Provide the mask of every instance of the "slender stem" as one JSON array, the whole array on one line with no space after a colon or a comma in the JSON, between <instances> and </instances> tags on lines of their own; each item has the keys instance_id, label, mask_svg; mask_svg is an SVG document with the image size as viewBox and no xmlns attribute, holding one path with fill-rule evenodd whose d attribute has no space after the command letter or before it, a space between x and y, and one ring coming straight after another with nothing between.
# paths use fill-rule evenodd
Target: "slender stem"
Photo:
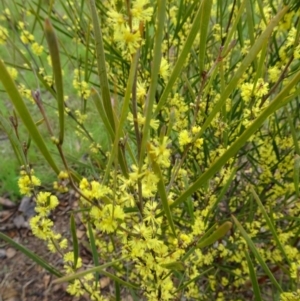
<instances>
[{"instance_id":1,"label":"slender stem","mask_svg":"<svg viewBox=\"0 0 300 301\"><path fill-rule=\"evenodd\" d=\"M139 129L138 121L138 117L137 110L138 112L137 105L137 69L136 69L134 77L134 80L132 90L132 110L134 127L136 139L137 150L138 158L140 157L141 139L141 135ZM139 56L140 51L138 51L137 54Z\"/></svg>"}]
</instances>

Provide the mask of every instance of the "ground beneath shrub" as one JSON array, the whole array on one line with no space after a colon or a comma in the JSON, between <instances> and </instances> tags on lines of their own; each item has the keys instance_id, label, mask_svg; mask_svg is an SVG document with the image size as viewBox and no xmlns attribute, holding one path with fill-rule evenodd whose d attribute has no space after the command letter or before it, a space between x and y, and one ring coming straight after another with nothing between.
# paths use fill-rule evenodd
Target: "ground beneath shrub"
<instances>
[{"instance_id":1,"label":"ground beneath shrub","mask_svg":"<svg viewBox=\"0 0 300 301\"><path fill-rule=\"evenodd\" d=\"M71 296L65 292L67 284L53 284L52 281L57 278L51 275L37 264L27 257L21 252L12 247L0 238L0 301L54 301L58 300L63 301L81 301L90 300L86 297L76 298ZM15 204L4 198L0 198L0 206L3 208L0 211L0 231L8 236L15 241L23 245L44 259L59 270L62 270L63 261L59 255L49 252L44 242L33 236L29 228L28 223L29 219L34 213L34 201L30 198L23 198L19 204ZM55 221L56 230L65 237L70 238L69 221L69 212L77 206L75 193L59 197L60 204L52 217ZM85 265L92 264L91 254L81 245L81 256ZM86 241L84 228L77 219L77 235L81 242ZM101 287L104 289L109 289L110 283L109 279L101 279Z\"/></svg>"}]
</instances>

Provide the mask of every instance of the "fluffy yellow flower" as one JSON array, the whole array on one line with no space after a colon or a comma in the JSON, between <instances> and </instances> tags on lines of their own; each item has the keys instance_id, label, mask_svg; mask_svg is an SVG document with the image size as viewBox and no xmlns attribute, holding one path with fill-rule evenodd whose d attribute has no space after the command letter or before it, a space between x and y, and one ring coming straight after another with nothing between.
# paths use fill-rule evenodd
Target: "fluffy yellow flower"
<instances>
[{"instance_id":1,"label":"fluffy yellow flower","mask_svg":"<svg viewBox=\"0 0 300 301\"><path fill-rule=\"evenodd\" d=\"M166 81L169 76L169 65L167 60L163 57L162 56L160 67L159 73L164 80Z\"/></svg>"},{"instance_id":2,"label":"fluffy yellow flower","mask_svg":"<svg viewBox=\"0 0 300 301\"><path fill-rule=\"evenodd\" d=\"M159 182L159 178L151 171L150 170L146 170L143 178L142 179L142 191L143 197L147 198L152 197L156 194L157 188L157 183Z\"/></svg>"},{"instance_id":3,"label":"fluffy yellow flower","mask_svg":"<svg viewBox=\"0 0 300 301\"><path fill-rule=\"evenodd\" d=\"M47 216L50 212L52 210L56 208L59 203L59 202L56 196L51 194L50 192L40 192L37 197L36 202L37 205L36 206L35 211L41 216Z\"/></svg>"},{"instance_id":4,"label":"fluffy yellow flower","mask_svg":"<svg viewBox=\"0 0 300 301\"><path fill-rule=\"evenodd\" d=\"M147 90L146 92L145 84L141 82L137 81L137 96L138 100L144 100L142 99L146 96Z\"/></svg>"},{"instance_id":5,"label":"fluffy yellow flower","mask_svg":"<svg viewBox=\"0 0 300 301\"><path fill-rule=\"evenodd\" d=\"M182 147L190 143L192 139L191 138L187 130L182 130L179 134L179 145Z\"/></svg>"},{"instance_id":6,"label":"fluffy yellow flower","mask_svg":"<svg viewBox=\"0 0 300 301\"><path fill-rule=\"evenodd\" d=\"M275 66L269 68L268 70L269 80L272 82L276 82L278 79L281 72L280 68L275 65Z\"/></svg>"},{"instance_id":7,"label":"fluffy yellow flower","mask_svg":"<svg viewBox=\"0 0 300 301\"><path fill-rule=\"evenodd\" d=\"M156 158L155 159L158 164L164 167L169 167L170 165L170 161L171 149L168 147L171 141L167 138L169 137L164 137L162 141L159 141L161 142L156 141L156 144L152 145L152 148L151 153L153 153L154 154Z\"/></svg>"},{"instance_id":8,"label":"fluffy yellow flower","mask_svg":"<svg viewBox=\"0 0 300 301\"><path fill-rule=\"evenodd\" d=\"M44 48L43 46L38 44L39 43L35 42L31 45L31 48L34 54L38 56L40 56L43 52Z\"/></svg>"},{"instance_id":9,"label":"fluffy yellow flower","mask_svg":"<svg viewBox=\"0 0 300 301\"><path fill-rule=\"evenodd\" d=\"M15 80L16 79L18 75L18 71L14 68L12 67L8 67L7 69L9 73L13 80Z\"/></svg>"},{"instance_id":10,"label":"fluffy yellow flower","mask_svg":"<svg viewBox=\"0 0 300 301\"><path fill-rule=\"evenodd\" d=\"M115 40L118 44L121 49L126 52L128 51L130 55L131 54L135 53L138 48L139 48L141 40L140 33L139 31L133 32L131 32L129 27L124 25L116 30L115 31L114 38Z\"/></svg>"},{"instance_id":11,"label":"fluffy yellow flower","mask_svg":"<svg viewBox=\"0 0 300 301\"><path fill-rule=\"evenodd\" d=\"M97 212L100 219L96 221L95 222L96 228L107 233L111 233L115 231L118 227L119 223L123 221L125 217L125 214L122 208L118 205L115 206L111 204L107 204L109 205L105 205L103 209ZM95 209L92 214L95 215Z\"/></svg>"},{"instance_id":12,"label":"fluffy yellow flower","mask_svg":"<svg viewBox=\"0 0 300 301\"><path fill-rule=\"evenodd\" d=\"M76 280L73 281L75 282L70 283L68 286L66 291L72 295L78 297L82 296L83 295L85 291L82 287L80 282L77 278Z\"/></svg>"},{"instance_id":13,"label":"fluffy yellow flower","mask_svg":"<svg viewBox=\"0 0 300 301\"><path fill-rule=\"evenodd\" d=\"M7 39L8 33L7 29L1 26L0 27L0 45L5 44L5 43Z\"/></svg>"},{"instance_id":14,"label":"fluffy yellow flower","mask_svg":"<svg viewBox=\"0 0 300 301\"><path fill-rule=\"evenodd\" d=\"M132 13L133 18L135 18L140 21L150 21L153 13L153 8L151 7L145 8L145 6L150 2L147 0L135 0L132 5L131 13Z\"/></svg>"},{"instance_id":15,"label":"fluffy yellow flower","mask_svg":"<svg viewBox=\"0 0 300 301\"><path fill-rule=\"evenodd\" d=\"M29 178L29 176L25 174L20 177L18 181L18 185L20 190L20 193L24 195L31 196L33 190L35 186L40 186L41 184L40 180L32 174Z\"/></svg>"},{"instance_id":16,"label":"fluffy yellow flower","mask_svg":"<svg viewBox=\"0 0 300 301\"><path fill-rule=\"evenodd\" d=\"M280 297L280 301L299 301L300 299L300 289L296 290L298 291L292 292L285 292L281 293Z\"/></svg>"},{"instance_id":17,"label":"fluffy yellow flower","mask_svg":"<svg viewBox=\"0 0 300 301\"><path fill-rule=\"evenodd\" d=\"M47 240L51 238L53 235L53 231L52 233L51 227L53 227L53 222L49 219L38 215L33 217L32 217L30 221L30 224L32 232L35 236L43 240Z\"/></svg>"},{"instance_id":18,"label":"fluffy yellow flower","mask_svg":"<svg viewBox=\"0 0 300 301\"><path fill-rule=\"evenodd\" d=\"M240 89L241 89L241 96L244 101L248 102L250 100L252 93L253 88L253 84L251 83L246 83L242 84L242 85Z\"/></svg>"},{"instance_id":19,"label":"fluffy yellow flower","mask_svg":"<svg viewBox=\"0 0 300 301\"><path fill-rule=\"evenodd\" d=\"M300 44L295 48L294 53L294 58L296 59L300 59Z\"/></svg>"},{"instance_id":20,"label":"fluffy yellow flower","mask_svg":"<svg viewBox=\"0 0 300 301\"><path fill-rule=\"evenodd\" d=\"M264 80L261 78L259 78L257 82L257 83L254 93L257 97L261 97L267 94L268 92L268 85L269 85L268 83L264 83Z\"/></svg>"},{"instance_id":21,"label":"fluffy yellow flower","mask_svg":"<svg viewBox=\"0 0 300 301\"><path fill-rule=\"evenodd\" d=\"M25 30L21 33L21 38L20 36L21 41L25 44L28 44L34 41L34 37L29 31Z\"/></svg>"}]
</instances>

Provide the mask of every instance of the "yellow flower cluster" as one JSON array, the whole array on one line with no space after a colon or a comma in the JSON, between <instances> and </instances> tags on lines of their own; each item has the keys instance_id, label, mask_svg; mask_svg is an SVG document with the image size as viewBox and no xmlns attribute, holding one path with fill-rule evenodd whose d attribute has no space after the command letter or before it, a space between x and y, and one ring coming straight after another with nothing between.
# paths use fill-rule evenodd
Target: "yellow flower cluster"
<instances>
[{"instance_id":1,"label":"yellow flower cluster","mask_svg":"<svg viewBox=\"0 0 300 301\"><path fill-rule=\"evenodd\" d=\"M65 171L61 171L58 176L58 181L54 181L53 184L53 188L59 192L61 193L65 193L69 191L68 187L69 181L69 176L67 172Z\"/></svg>"},{"instance_id":2,"label":"yellow flower cluster","mask_svg":"<svg viewBox=\"0 0 300 301\"><path fill-rule=\"evenodd\" d=\"M168 168L170 165L171 145L171 141L170 141L167 136L163 137L162 141L157 141L157 139L155 139L152 147L151 152L155 157L155 160L157 163L158 164L164 168Z\"/></svg>"},{"instance_id":3,"label":"yellow flower cluster","mask_svg":"<svg viewBox=\"0 0 300 301\"><path fill-rule=\"evenodd\" d=\"M84 72L83 70L75 69L74 71L73 86L77 91L79 96L86 100L87 99L90 97L90 89L88 83L84 80L81 79L84 78Z\"/></svg>"},{"instance_id":4,"label":"yellow flower cluster","mask_svg":"<svg viewBox=\"0 0 300 301\"><path fill-rule=\"evenodd\" d=\"M153 8L150 6L146 8L149 3L149 0L136 0L131 2L133 7L129 8L131 18L131 22L132 23L128 24L126 14L119 12L112 6L108 12L108 21L111 25L114 33L114 40L122 51L125 56L129 56L135 52L140 46L142 39L140 29L143 23L150 21L152 16Z\"/></svg>"},{"instance_id":5,"label":"yellow flower cluster","mask_svg":"<svg viewBox=\"0 0 300 301\"><path fill-rule=\"evenodd\" d=\"M8 36L8 32L6 28L1 26L0 27L0 45L1 45L5 44Z\"/></svg>"},{"instance_id":6,"label":"yellow flower cluster","mask_svg":"<svg viewBox=\"0 0 300 301\"><path fill-rule=\"evenodd\" d=\"M31 47L32 51L35 55L39 56L43 53L44 49L44 48L41 44L40 46L37 42L33 42L35 43L32 43Z\"/></svg>"},{"instance_id":7,"label":"yellow flower cluster","mask_svg":"<svg viewBox=\"0 0 300 301\"><path fill-rule=\"evenodd\" d=\"M9 67L8 70L9 73L13 80L15 80L16 79L18 75L18 71L14 68L13 67Z\"/></svg>"},{"instance_id":8,"label":"yellow flower cluster","mask_svg":"<svg viewBox=\"0 0 300 301\"><path fill-rule=\"evenodd\" d=\"M38 186L42 185L41 184L40 180L34 175L34 171L35 170L31 169L29 174L27 174L24 170L20 172L20 177L18 181L18 185L20 190L20 192L22 195L31 196L35 187Z\"/></svg>"},{"instance_id":9,"label":"yellow flower cluster","mask_svg":"<svg viewBox=\"0 0 300 301\"><path fill-rule=\"evenodd\" d=\"M300 289L296 290L298 291L292 292L284 292L280 294L280 301L296 301L300 300Z\"/></svg>"},{"instance_id":10,"label":"yellow flower cluster","mask_svg":"<svg viewBox=\"0 0 300 301\"><path fill-rule=\"evenodd\" d=\"M50 213L58 206L59 202L56 196L51 194L50 192L39 192L36 197L36 203L35 210L37 214L30 219L30 226L32 231L35 236L47 242L47 246L51 252L55 252L60 251L67 248L68 244L66 238L62 238L62 236L60 233L56 233L53 229L54 225L53 221L49 217ZM20 178L19 185L21 190L22 187L24 193L24 183L28 176L24 175ZM35 176L31 175L30 178L36 185L30 185L33 186L40 185L40 182ZM32 194L33 187L28 186L31 188L30 191Z\"/></svg>"}]
</instances>

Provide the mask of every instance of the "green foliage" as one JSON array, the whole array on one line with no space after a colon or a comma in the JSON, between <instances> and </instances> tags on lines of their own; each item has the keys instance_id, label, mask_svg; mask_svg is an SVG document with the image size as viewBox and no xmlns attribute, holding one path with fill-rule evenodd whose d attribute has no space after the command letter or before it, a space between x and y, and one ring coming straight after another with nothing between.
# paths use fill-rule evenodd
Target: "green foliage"
<instances>
[{"instance_id":1,"label":"green foliage","mask_svg":"<svg viewBox=\"0 0 300 301\"><path fill-rule=\"evenodd\" d=\"M19 197L20 199L20 194L18 185L17 181L19 174L18 172L19 166L14 157L13 159L5 161L1 163L0 182L0 195L4 195L9 192L9 197L14 201L18 200ZM4 153L3 156L5 155Z\"/></svg>"},{"instance_id":2,"label":"green foliage","mask_svg":"<svg viewBox=\"0 0 300 301\"><path fill-rule=\"evenodd\" d=\"M61 277L62 274L55 268L45 260L37 255L38 254L35 254L25 247L19 244L9 237L4 234L0 232L0 238L5 241L7 242L15 248L23 253L28 257L45 269L50 273L58 277Z\"/></svg>"},{"instance_id":3,"label":"green foliage","mask_svg":"<svg viewBox=\"0 0 300 301\"><path fill-rule=\"evenodd\" d=\"M112 297L100 290L99 279L103 274L115 282L114 299L121 300L123 289L135 299L160 300L244 300L248 294L257 300L270 298L269 292L279 300L297 300L300 262L299 245L300 222L299 189L299 141L300 21L296 3L266 0L254 1L185 0L159 1L136 0L130 1L90 1L25 2L22 8L17 3L12 11L4 10L0 26L0 42L12 55L4 55L0 65L0 81L16 112L3 108L0 120L20 164L24 165L19 178L19 186L22 193L36 196L36 213L30 222L33 233L47 243L49 250L62 254L64 265L58 282L69 281L67 291L76 297L88 292L92 300L107 300ZM79 195L80 219L85 226L95 267L81 270L80 243L76 236L75 211L70 216L72 243L56 231L49 213L59 204L55 194L68 193L71 188ZM55 193L37 192L41 177L38 167L48 163L57 179L53 182ZM12 127L5 118L10 115L14 116ZM31 157L36 148L40 154L39 158ZM26 74L31 74L33 80L27 80ZM4 108L11 108L6 104L0 104Z\"/></svg>"}]
</instances>

